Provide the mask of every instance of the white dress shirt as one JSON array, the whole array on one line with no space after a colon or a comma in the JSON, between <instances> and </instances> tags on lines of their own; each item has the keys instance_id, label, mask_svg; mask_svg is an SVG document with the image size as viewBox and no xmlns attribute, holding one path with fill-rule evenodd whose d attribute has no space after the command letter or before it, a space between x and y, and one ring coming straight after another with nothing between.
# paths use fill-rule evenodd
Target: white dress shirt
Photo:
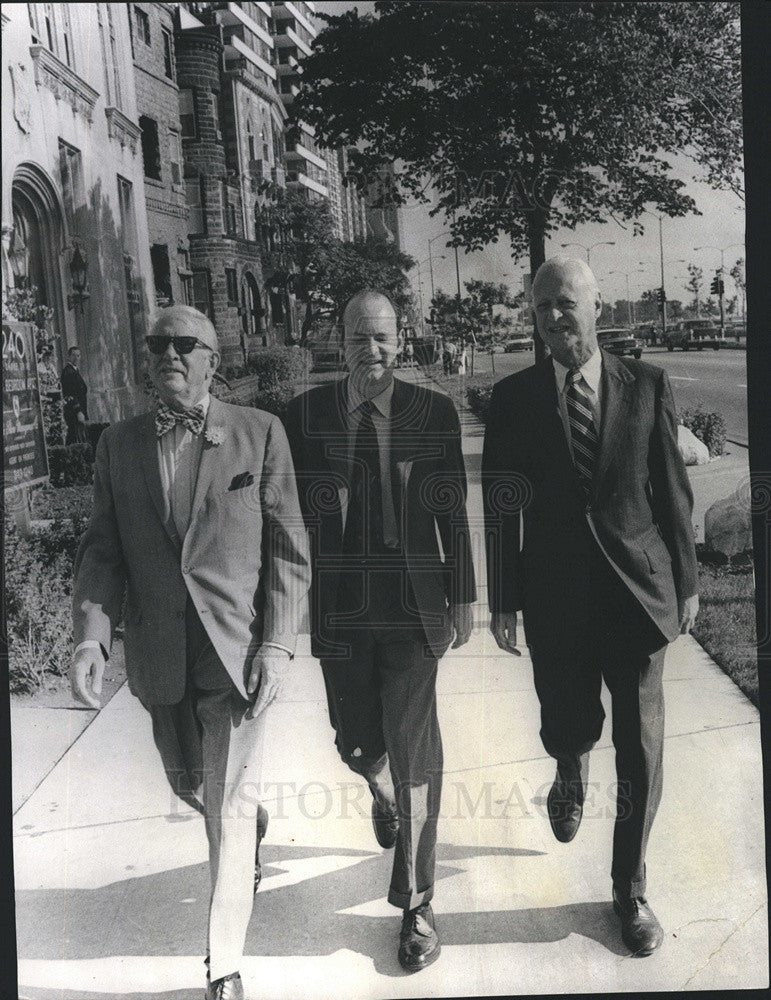
<instances>
[{"instance_id":1,"label":"white dress shirt","mask_svg":"<svg viewBox=\"0 0 771 1000\"><path fill-rule=\"evenodd\" d=\"M391 451L391 418L394 383L392 378L388 384L378 395L371 399L373 424L377 435L380 464L383 518L383 540L387 546L396 548L399 544L399 537L393 499L393 485L391 479L390 455ZM365 400L349 378L347 407L348 413L347 466L349 481L352 471L356 434L361 417L359 407Z\"/></svg>"},{"instance_id":2,"label":"white dress shirt","mask_svg":"<svg viewBox=\"0 0 771 1000\"><path fill-rule=\"evenodd\" d=\"M593 355L579 368L582 378L582 389L589 402L593 415L596 433L599 439L601 425L602 401L601 397L602 353L598 346ZM553 358L554 371L557 391L558 411L562 422L570 452L573 458L572 442L566 397L568 385L567 380L569 369Z\"/></svg>"}]
</instances>

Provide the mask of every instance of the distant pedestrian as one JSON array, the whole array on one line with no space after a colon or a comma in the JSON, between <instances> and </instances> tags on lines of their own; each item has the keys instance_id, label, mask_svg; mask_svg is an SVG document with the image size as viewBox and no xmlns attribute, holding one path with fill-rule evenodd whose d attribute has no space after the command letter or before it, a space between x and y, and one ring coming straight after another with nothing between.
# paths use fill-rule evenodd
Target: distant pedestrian
<instances>
[{"instance_id":1,"label":"distant pedestrian","mask_svg":"<svg viewBox=\"0 0 771 1000\"><path fill-rule=\"evenodd\" d=\"M80 350L76 345L69 349L68 360L62 371L60 381L64 406L64 417L67 428L65 444L82 443L87 442L87 435L86 428L88 419L87 402L87 385L79 369L80 361Z\"/></svg>"},{"instance_id":2,"label":"distant pedestrian","mask_svg":"<svg viewBox=\"0 0 771 1000\"><path fill-rule=\"evenodd\" d=\"M414 347L412 341L408 339L404 346L404 359L407 367L412 368L414 365Z\"/></svg>"}]
</instances>

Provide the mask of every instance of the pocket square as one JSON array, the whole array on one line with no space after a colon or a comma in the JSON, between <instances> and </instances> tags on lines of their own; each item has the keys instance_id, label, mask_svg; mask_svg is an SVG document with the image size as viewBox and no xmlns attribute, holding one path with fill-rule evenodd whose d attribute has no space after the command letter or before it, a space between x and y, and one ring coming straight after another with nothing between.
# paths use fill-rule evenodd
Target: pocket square
<instances>
[{"instance_id":1,"label":"pocket square","mask_svg":"<svg viewBox=\"0 0 771 1000\"><path fill-rule=\"evenodd\" d=\"M254 482L254 477L250 472L246 471L234 476L228 489L228 491L233 491L245 488L252 485Z\"/></svg>"}]
</instances>

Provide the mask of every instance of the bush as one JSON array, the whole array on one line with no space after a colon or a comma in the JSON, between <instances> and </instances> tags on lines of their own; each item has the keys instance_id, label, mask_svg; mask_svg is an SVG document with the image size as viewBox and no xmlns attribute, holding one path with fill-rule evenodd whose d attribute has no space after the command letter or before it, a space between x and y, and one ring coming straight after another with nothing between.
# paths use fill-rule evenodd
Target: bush
<instances>
[{"instance_id":1,"label":"bush","mask_svg":"<svg viewBox=\"0 0 771 1000\"><path fill-rule=\"evenodd\" d=\"M50 480L52 485L58 487L90 484L93 480L93 454L90 443L76 443L69 445L57 445L48 449Z\"/></svg>"},{"instance_id":2,"label":"bush","mask_svg":"<svg viewBox=\"0 0 771 1000\"><path fill-rule=\"evenodd\" d=\"M486 421L492 395L492 387L488 385L486 386L472 386L467 389L467 399L469 408L484 424Z\"/></svg>"},{"instance_id":3,"label":"bush","mask_svg":"<svg viewBox=\"0 0 771 1000\"><path fill-rule=\"evenodd\" d=\"M65 487L55 487L48 482L32 488L30 497L31 503L31 516L36 519L48 519L59 520L75 518L87 518L92 508L93 494L93 489L91 485L76 485Z\"/></svg>"},{"instance_id":4,"label":"bush","mask_svg":"<svg viewBox=\"0 0 771 1000\"><path fill-rule=\"evenodd\" d=\"M687 409L682 411L678 418L679 423L688 429L708 447L710 457L723 455L727 432L725 420L721 414L716 412L705 412L698 407L693 410Z\"/></svg>"},{"instance_id":5,"label":"bush","mask_svg":"<svg viewBox=\"0 0 771 1000\"><path fill-rule=\"evenodd\" d=\"M259 380L258 386L261 391L273 389L288 385L293 387L304 377L307 365L307 353L300 347L277 347L267 349L251 357L246 366L246 374L257 375Z\"/></svg>"}]
</instances>

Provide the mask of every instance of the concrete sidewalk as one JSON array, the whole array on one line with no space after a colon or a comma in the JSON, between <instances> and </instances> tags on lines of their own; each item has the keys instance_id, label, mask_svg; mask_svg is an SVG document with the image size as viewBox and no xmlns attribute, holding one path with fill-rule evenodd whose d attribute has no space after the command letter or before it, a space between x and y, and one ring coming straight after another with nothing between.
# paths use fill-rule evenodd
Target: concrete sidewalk
<instances>
[{"instance_id":1,"label":"concrete sidewalk","mask_svg":"<svg viewBox=\"0 0 771 1000\"><path fill-rule=\"evenodd\" d=\"M539 716L529 658L503 655L489 636L482 585L471 642L441 662L437 690L446 757L434 908L444 952L436 965L413 977L402 973L396 958L400 914L385 902L392 855L377 848L369 819L369 790L341 764L334 748L321 672L303 636L288 686L270 718L261 796L272 816L262 856L264 876L255 904L242 971L248 995L269 1000L382 998L754 988L768 986L767 922L761 754L758 711L690 636L680 638L668 650L665 671L667 705L664 796L648 850L649 898L667 933L663 948L648 959L632 960L622 945L610 901L610 860L615 797L614 762L609 723L592 757L585 820L573 844L555 842L544 810L554 769L538 738ZM149 717L124 686L98 714L16 813L14 831L20 997L30 1000L201 1000L209 871L203 821L171 796L152 743ZM484 582L481 548L481 490L473 466L482 440L469 426L464 445L470 468L469 510L480 584Z\"/></svg>"}]
</instances>

